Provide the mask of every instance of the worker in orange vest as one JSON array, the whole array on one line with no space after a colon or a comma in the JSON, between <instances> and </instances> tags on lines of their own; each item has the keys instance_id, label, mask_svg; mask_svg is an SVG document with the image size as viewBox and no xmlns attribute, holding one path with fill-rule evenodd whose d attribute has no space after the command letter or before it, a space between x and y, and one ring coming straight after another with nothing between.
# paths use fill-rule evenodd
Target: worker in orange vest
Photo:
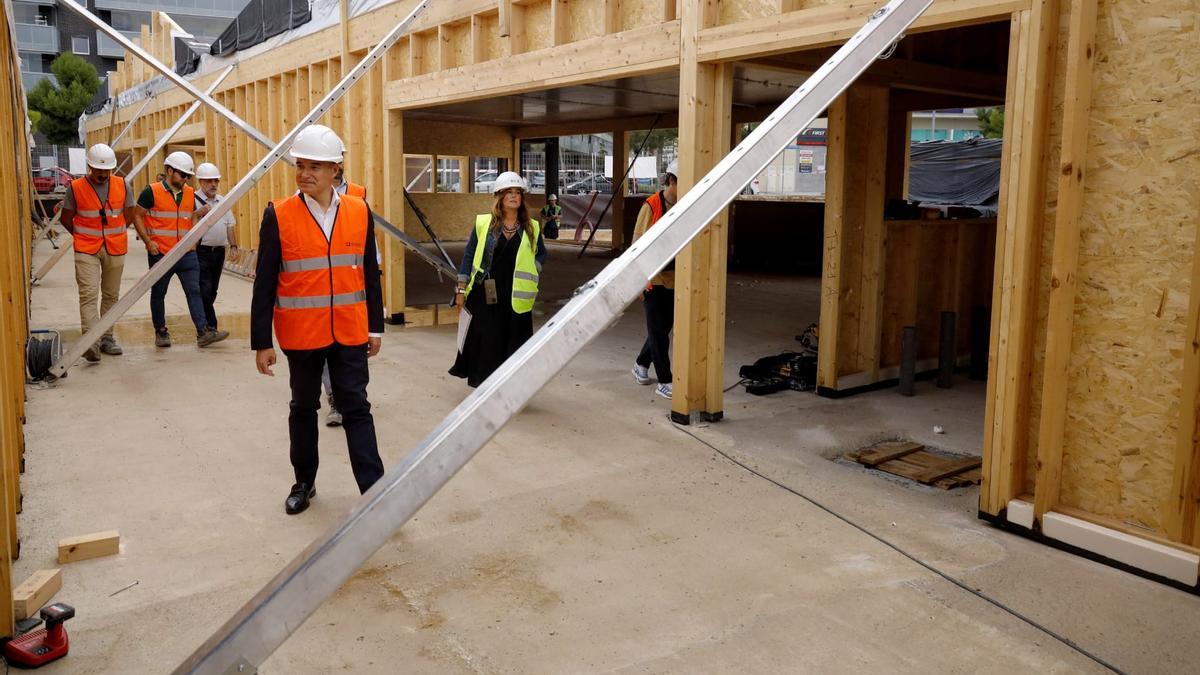
<instances>
[{"instance_id":1,"label":"worker in orange vest","mask_svg":"<svg viewBox=\"0 0 1200 675\"><path fill-rule=\"evenodd\" d=\"M169 154L165 161L164 178L147 186L139 196L134 216L134 224L146 248L151 268L184 238L198 219L195 214L196 202L194 189L187 183L194 174L194 164L190 155L180 150ZM197 346L204 347L226 339L229 332L208 327L200 286L200 265L194 247L175 262L174 266L152 286L150 300L156 347L165 348L172 344L166 324L165 299L172 275L178 277L184 291L190 315L197 332Z\"/></svg>"},{"instance_id":2,"label":"worker in orange vest","mask_svg":"<svg viewBox=\"0 0 1200 675\"><path fill-rule=\"evenodd\" d=\"M337 408L333 393L331 376L327 364L322 373L322 385L326 396L328 408L326 415L326 426L333 427L341 426L343 417ZM344 175L344 162L338 164L338 170L333 183L335 190L341 195L347 194L366 200L367 191L365 186L346 181Z\"/></svg>"},{"instance_id":3,"label":"worker in orange vest","mask_svg":"<svg viewBox=\"0 0 1200 675\"><path fill-rule=\"evenodd\" d=\"M674 304L674 261L667 268L655 275L647 285L643 295L647 329L647 337L635 361L632 373L637 384L648 385L652 383L649 373L649 366L653 363L659 384L655 389L656 394L668 399L672 397L672 377L670 359L670 334L673 326ZM633 241L637 240L674 205L678 197L677 161L671 161L663 177L664 188L647 198L640 211L634 228Z\"/></svg>"},{"instance_id":4,"label":"worker in orange vest","mask_svg":"<svg viewBox=\"0 0 1200 675\"><path fill-rule=\"evenodd\" d=\"M84 335L118 300L125 256L128 248L127 223L133 220L133 195L122 177L110 175L117 166L115 153L107 144L95 144L86 151L88 174L71 182L65 195L61 209L61 222L73 236L76 279L79 290L81 329ZM118 356L124 352L115 339L111 327L97 344L90 346L83 356L90 362L99 362L101 353ZM100 301L98 315L96 306L98 297Z\"/></svg>"},{"instance_id":5,"label":"worker in orange vest","mask_svg":"<svg viewBox=\"0 0 1200 675\"><path fill-rule=\"evenodd\" d=\"M312 124L297 135L289 154L296 160L297 194L268 204L262 219L251 311L251 346L256 352L256 367L261 374L272 375L277 360L271 328L288 361L291 395L289 421L290 457L296 479L285 501L285 513L296 514L305 510L314 496L318 465L318 417L323 367L329 366L333 391L343 418L352 470L360 492L368 490L384 473L366 389L369 380L368 359L379 352L384 329L382 294L371 211L363 199L334 190L334 179L345 148L338 136L328 127Z\"/></svg>"}]
</instances>

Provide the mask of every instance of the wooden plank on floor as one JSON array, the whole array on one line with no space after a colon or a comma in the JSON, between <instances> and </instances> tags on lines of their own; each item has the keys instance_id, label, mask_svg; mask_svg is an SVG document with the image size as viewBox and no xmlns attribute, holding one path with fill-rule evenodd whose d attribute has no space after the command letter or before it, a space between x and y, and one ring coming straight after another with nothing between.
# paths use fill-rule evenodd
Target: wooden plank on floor
<instances>
[{"instance_id":1,"label":"wooden plank on floor","mask_svg":"<svg viewBox=\"0 0 1200 675\"><path fill-rule=\"evenodd\" d=\"M116 555L119 551L119 532L114 530L84 535L64 538L59 541L58 552L58 562L61 564L110 555Z\"/></svg>"},{"instance_id":2,"label":"wooden plank on floor","mask_svg":"<svg viewBox=\"0 0 1200 675\"><path fill-rule=\"evenodd\" d=\"M62 581L61 568L39 570L35 572L17 587L13 592L13 598L15 618L19 620L35 615L62 587Z\"/></svg>"},{"instance_id":3,"label":"wooden plank on floor","mask_svg":"<svg viewBox=\"0 0 1200 675\"><path fill-rule=\"evenodd\" d=\"M924 445L919 443L903 441L894 441L877 444L859 454L854 460L869 467L874 467L884 462L890 461L924 449Z\"/></svg>"},{"instance_id":4,"label":"wooden plank on floor","mask_svg":"<svg viewBox=\"0 0 1200 675\"><path fill-rule=\"evenodd\" d=\"M940 464L929 469L923 473L917 475L916 480L922 483L929 484L944 478L946 478L970 469L981 467L983 458L975 457L953 460L943 460Z\"/></svg>"}]
</instances>

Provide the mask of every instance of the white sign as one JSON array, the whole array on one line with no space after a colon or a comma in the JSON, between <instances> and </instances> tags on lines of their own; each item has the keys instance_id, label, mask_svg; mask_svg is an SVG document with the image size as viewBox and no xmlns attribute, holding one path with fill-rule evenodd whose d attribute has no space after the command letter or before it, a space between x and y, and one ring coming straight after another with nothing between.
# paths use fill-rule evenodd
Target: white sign
<instances>
[{"instance_id":1,"label":"white sign","mask_svg":"<svg viewBox=\"0 0 1200 675\"><path fill-rule=\"evenodd\" d=\"M68 148L69 158L69 172L74 175L83 175L87 173L86 162L86 150L83 148Z\"/></svg>"}]
</instances>

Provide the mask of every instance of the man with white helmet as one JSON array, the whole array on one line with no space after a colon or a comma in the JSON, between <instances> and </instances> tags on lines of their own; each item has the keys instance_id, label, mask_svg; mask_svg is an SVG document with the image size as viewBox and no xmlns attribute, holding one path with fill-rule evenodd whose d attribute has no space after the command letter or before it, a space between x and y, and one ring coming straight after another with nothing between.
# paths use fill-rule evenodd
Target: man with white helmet
<instances>
[{"instance_id":1,"label":"man with white helmet","mask_svg":"<svg viewBox=\"0 0 1200 675\"><path fill-rule=\"evenodd\" d=\"M86 153L87 175L71 182L66 192L61 209L61 221L66 229L72 233L82 332L86 333L118 299L125 255L128 247L127 223L133 219L134 207L133 195L122 177L110 175L117 166L115 153L107 144L95 144ZM112 355L122 355L122 349L115 339L110 328L97 344L90 346L84 356L90 362L99 362L101 352ZM101 300L97 314L97 297Z\"/></svg>"},{"instance_id":2,"label":"man with white helmet","mask_svg":"<svg viewBox=\"0 0 1200 675\"><path fill-rule=\"evenodd\" d=\"M558 203L558 197L554 194L550 194L546 199L546 203L541 210L543 233L544 239L558 239L561 224L562 214L562 208Z\"/></svg>"},{"instance_id":3,"label":"man with white helmet","mask_svg":"<svg viewBox=\"0 0 1200 675\"><path fill-rule=\"evenodd\" d=\"M290 457L296 479L285 501L285 513L297 514L307 509L314 495L318 461L317 411L320 405L322 371L328 363L334 393L345 430L353 474L360 492L368 490L384 473L366 390L369 379L368 360L379 352L384 329L382 293L372 215L365 199L333 189L344 147L340 138L328 127L310 124L297 135L289 153L296 161L297 193L270 203L264 212L260 230L257 266L251 309L251 348L256 351L256 368L262 374L271 376L277 359L273 342L276 338L288 361L291 395L289 419Z\"/></svg>"},{"instance_id":4,"label":"man with white helmet","mask_svg":"<svg viewBox=\"0 0 1200 675\"><path fill-rule=\"evenodd\" d=\"M652 383L649 374L649 367L652 363L659 383L655 390L657 394L669 400L672 396L672 376L670 360L670 335L673 325L674 301L674 260L666 268L650 280L643 294L647 328L647 337L635 361L632 373L637 384L648 385ZM678 167L677 159L669 164L663 177L664 188L647 198L640 211L634 229L633 238L634 242L660 219L677 201Z\"/></svg>"},{"instance_id":5,"label":"man with white helmet","mask_svg":"<svg viewBox=\"0 0 1200 675\"><path fill-rule=\"evenodd\" d=\"M195 214L196 202L194 189L187 183L195 173L193 159L185 152L177 151L169 154L165 160L164 179L146 187L139 196L135 213L135 227L146 245L149 265L152 267L184 238L198 219ZM155 331L155 346L163 348L170 347L172 343L166 324L165 298L172 275L178 277L183 288L192 321L197 331L197 345L203 348L228 337L228 332L208 329L199 284L199 263L195 250L189 250L175 265L152 286L150 299L152 320Z\"/></svg>"},{"instance_id":6,"label":"man with white helmet","mask_svg":"<svg viewBox=\"0 0 1200 675\"><path fill-rule=\"evenodd\" d=\"M215 312L215 303L226 257L226 250L238 251L234 217L231 210L206 232L197 248L197 255L200 267L199 276L200 291L203 302L207 328L212 331L217 331L218 322ZM213 164L206 162L197 167L196 176L200 189L196 194L196 202L199 206L196 212L197 223L225 198L218 191L221 176L218 168Z\"/></svg>"}]
</instances>

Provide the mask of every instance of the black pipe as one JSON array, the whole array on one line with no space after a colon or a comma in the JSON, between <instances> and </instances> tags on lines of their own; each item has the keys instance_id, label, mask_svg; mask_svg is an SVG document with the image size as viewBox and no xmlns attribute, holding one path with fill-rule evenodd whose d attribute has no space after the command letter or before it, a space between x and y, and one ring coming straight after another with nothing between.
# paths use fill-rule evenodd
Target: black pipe
<instances>
[{"instance_id":1,"label":"black pipe","mask_svg":"<svg viewBox=\"0 0 1200 675\"><path fill-rule=\"evenodd\" d=\"M917 353L917 328L913 326L905 326L902 332L902 350L899 383L899 391L902 396L913 396L915 392L915 372Z\"/></svg>"},{"instance_id":2,"label":"black pipe","mask_svg":"<svg viewBox=\"0 0 1200 675\"><path fill-rule=\"evenodd\" d=\"M983 306L974 306L972 310L970 330L970 357L969 376L971 380L984 381L988 378L988 361L990 345L990 325L991 313L990 308Z\"/></svg>"},{"instance_id":3,"label":"black pipe","mask_svg":"<svg viewBox=\"0 0 1200 675\"><path fill-rule=\"evenodd\" d=\"M956 312L942 311L941 316L937 388L951 388L953 384L953 379L956 362L957 351L956 338Z\"/></svg>"}]
</instances>

